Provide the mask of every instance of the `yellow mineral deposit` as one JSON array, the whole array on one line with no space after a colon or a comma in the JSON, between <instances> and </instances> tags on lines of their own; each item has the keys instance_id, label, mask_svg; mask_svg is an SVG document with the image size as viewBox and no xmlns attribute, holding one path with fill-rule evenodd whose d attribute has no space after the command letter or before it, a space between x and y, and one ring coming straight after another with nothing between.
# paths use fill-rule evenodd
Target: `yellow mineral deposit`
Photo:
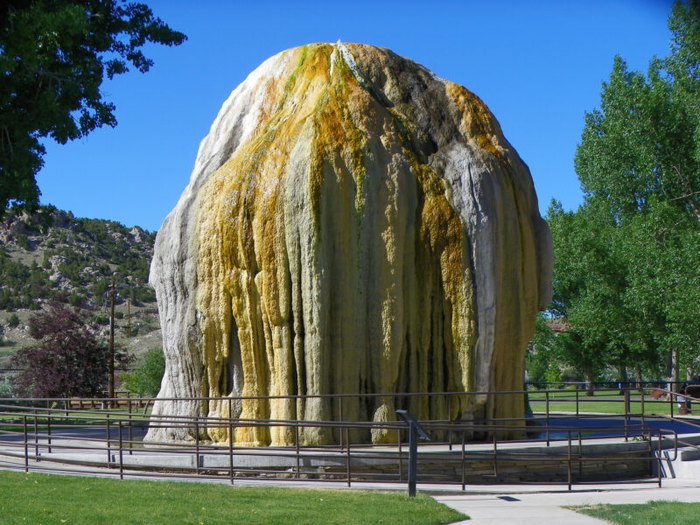
<instances>
[{"instance_id":1,"label":"yellow mineral deposit","mask_svg":"<svg viewBox=\"0 0 700 525\"><path fill-rule=\"evenodd\" d=\"M386 50L361 45L315 44L293 49L269 59L232 93L202 145L190 185L159 233L151 279L158 293L168 368L154 413L161 415L207 415L262 420L394 420L396 392L454 392L522 389L524 351L533 331L536 312L547 300L551 259L548 231L539 214L529 171L504 138L494 117L475 95ZM444 397L414 399L409 408L419 418L444 419L522 416L524 400L512 397L487 404L486 396L447 403ZM237 428L233 438L238 443L284 445L294 444L294 432L283 427ZM301 434L303 444L329 443L339 438L323 427L307 427ZM154 429L149 439L187 439L183 432ZM164 398L202 396L222 399L182 404ZM228 429L208 429L213 441L228 441ZM355 394L339 402L316 396L327 394ZM388 437L377 430L370 437L377 443ZM375 399L362 398L361 394L386 394ZM355 440L370 438L356 432Z\"/></svg>"}]
</instances>

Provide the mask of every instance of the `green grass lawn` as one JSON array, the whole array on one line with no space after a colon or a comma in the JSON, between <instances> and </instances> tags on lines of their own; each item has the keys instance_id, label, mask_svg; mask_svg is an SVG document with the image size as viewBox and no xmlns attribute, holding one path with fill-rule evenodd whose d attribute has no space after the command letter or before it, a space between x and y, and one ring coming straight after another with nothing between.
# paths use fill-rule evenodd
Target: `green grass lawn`
<instances>
[{"instance_id":1,"label":"green grass lawn","mask_svg":"<svg viewBox=\"0 0 700 525\"><path fill-rule=\"evenodd\" d=\"M606 520L612 523L623 525L696 525L700 520L700 503L660 502L651 502L647 504L629 505L600 505L589 507L576 507L571 509L593 517Z\"/></svg>"},{"instance_id":2,"label":"green grass lawn","mask_svg":"<svg viewBox=\"0 0 700 525\"><path fill-rule=\"evenodd\" d=\"M130 420L132 425L147 424L149 421L148 417L134 412L129 419L128 411L121 410L111 410L97 411L85 410L83 411L69 411L69 415L65 416L63 412L55 411L51 416L51 426L53 430L69 428L77 426L91 426L106 427L107 423L106 419L109 414L111 429L116 430L120 421L126 422ZM28 432L34 432L35 426L35 414L30 410L8 413L0 414L0 431L9 432L23 432L24 426L24 416L26 416ZM36 416L36 428L40 433L48 430L46 414L38 410Z\"/></svg>"},{"instance_id":3,"label":"green grass lawn","mask_svg":"<svg viewBox=\"0 0 700 525\"><path fill-rule=\"evenodd\" d=\"M189 524L200 525L242 523L249 525L328 524L357 525L381 524L394 525L408 524L443 525L467 518L427 496L409 498L403 494L364 491L306 490L280 488L245 488L197 483L130 481L77 477L8 473L0 473L0 523L7 524L58 525L63 524L108 525L119 524L170 525Z\"/></svg>"},{"instance_id":4,"label":"green grass lawn","mask_svg":"<svg viewBox=\"0 0 700 525\"><path fill-rule=\"evenodd\" d=\"M624 398L615 391L596 391L594 397L586 396L585 392L579 392L579 413L624 414ZM558 412L576 413L576 391L549 392L549 413ZM668 400L662 401L656 401L651 399L650 395L645 395L643 411L646 415L670 415L671 408ZM528 394L530 405L534 413L544 414L546 410L545 394L535 391ZM642 414L642 406L639 395L635 393L631 396L630 414ZM678 412L677 406L673 405L674 415ZM695 407L697 411L700 407Z\"/></svg>"}]
</instances>

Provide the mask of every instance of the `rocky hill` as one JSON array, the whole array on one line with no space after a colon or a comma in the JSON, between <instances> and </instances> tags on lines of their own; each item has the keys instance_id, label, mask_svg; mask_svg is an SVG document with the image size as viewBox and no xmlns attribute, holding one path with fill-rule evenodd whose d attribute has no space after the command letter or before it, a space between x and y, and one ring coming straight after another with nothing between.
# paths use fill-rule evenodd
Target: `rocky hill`
<instances>
[{"instance_id":1,"label":"rocky hill","mask_svg":"<svg viewBox=\"0 0 700 525\"><path fill-rule=\"evenodd\" d=\"M155 233L136 227L130 229L116 222L96 219L75 218L73 214L48 206L30 214L23 211L9 210L0 222L0 368L8 368L11 355L17 350L32 343L27 331L27 322L32 313L50 301L64 302L89 311L92 320L104 336L108 335L110 291L114 279L116 295L116 340L118 345L133 354L139 354L147 349L160 346L160 330L154 292L147 283L149 267L152 256Z\"/></svg>"}]
</instances>

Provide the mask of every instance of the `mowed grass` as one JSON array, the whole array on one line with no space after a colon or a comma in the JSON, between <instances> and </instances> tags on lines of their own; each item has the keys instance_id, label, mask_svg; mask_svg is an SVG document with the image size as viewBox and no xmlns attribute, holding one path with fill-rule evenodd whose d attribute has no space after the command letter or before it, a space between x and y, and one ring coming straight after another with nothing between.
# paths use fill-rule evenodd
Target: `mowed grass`
<instances>
[{"instance_id":1,"label":"mowed grass","mask_svg":"<svg viewBox=\"0 0 700 525\"><path fill-rule=\"evenodd\" d=\"M625 415L624 396L618 395L616 391L596 391L593 396L586 396L585 392L579 392L578 405L580 413L595 413L615 415ZM645 395L644 406L642 406L639 394L631 395L630 414L639 414L643 412L647 415L671 415L671 408L668 400L660 401L653 400L649 394ZM576 391L563 391L561 392L549 392L549 413L563 412L576 413ZM531 408L534 413L542 414L546 413L546 405L545 394L535 391L528 394ZM674 415L678 415L678 409L674 402L673 411ZM692 408L700 410L700 405Z\"/></svg>"},{"instance_id":2,"label":"mowed grass","mask_svg":"<svg viewBox=\"0 0 700 525\"><path fill-rule=\"evenodd\" d=\"M158 525L192 524L199 525L242 523L250 525L327 524L359 525L378 524L396 525L408 524L443 525L466 519L463 515L423 495L411 499L403 494L346 490L307 490L279 488L245 488L199 483L132 481L0 472L0 523L7 524L58 525L64 524L111 525L118 523Z\"/></svg>"},{"instance_id":3,"label":"mowed grass","mask_svg":"<svg viewBox=\"0 0 700 525\"><path fill-rule=\"evenodd\" d=\"M600 505L588 507L574 507L572 510L594 517L606 520L611 523L623 525L696 525L700 522L700 503L660 502L651 502L647 504L625 505Z\"/></svg>"}]
</instances>

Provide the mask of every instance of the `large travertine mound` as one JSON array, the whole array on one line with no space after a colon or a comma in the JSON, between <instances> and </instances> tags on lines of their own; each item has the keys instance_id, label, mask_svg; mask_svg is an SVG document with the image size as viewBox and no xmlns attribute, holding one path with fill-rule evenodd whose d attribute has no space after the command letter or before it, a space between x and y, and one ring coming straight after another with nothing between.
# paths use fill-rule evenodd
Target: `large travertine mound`
<instances>
[{"instance_id":1,"label":"large travertine mound","mask_svg":"<svg viewBox=\"0 0 700 525\"><path fill-rule=\"evenodd\" d=\"M200 415L281 420L393 420L396 392L454 392L522 389L525 347L533 332L536 313L549 300L551 251L548 229L540 216L529 170L503 136L495 118L474 94L383 48L339 44L313 44L286 51L267 60L232 92L200 147L190 183L158 234L151 274L160 307L167 367L154 414L164 416ZM443 419L522 416L523 399L513 395L495 402L486 395L458 400L415 398L408 407L418 418ZM236 442L283 445L294 441L291 431L281 427L234 430ZM375 399L352 395L340 402L322 398L259 400L240 397L384 393ZM338 438L322 427L302 430L302 443L323 443ZM150 440L191 438L185 430L151 429ZM214 441L228 440L227 429L208 429ZM222 397L232 400L189 401L173 398ZM371 437L382 441L381 431Z\"/></svg>"}]
</instances>

